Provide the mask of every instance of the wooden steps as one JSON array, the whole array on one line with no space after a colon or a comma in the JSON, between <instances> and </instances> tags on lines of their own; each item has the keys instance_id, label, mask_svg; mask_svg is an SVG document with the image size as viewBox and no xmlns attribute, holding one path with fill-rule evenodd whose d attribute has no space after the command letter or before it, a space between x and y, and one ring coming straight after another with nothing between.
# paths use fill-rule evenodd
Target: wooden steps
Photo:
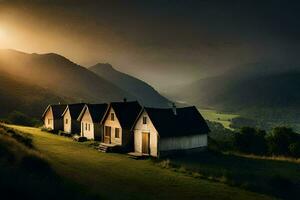
<instances>
[{"instance_id":1,"label":"wooden steps","mask_svg":"<svg viewBox=\"0 0 300 200\"><path fill-rule=\"evenodd\" d=\"M98 147L96 147L97 150L104 153L115 152L115 150L117 146L117 145L112 144L100 143Z\"/></svg>"},{"instance_id":2,"label":"wooden steps","mask_svg":"<svg viewBox=\"0 0 300 200\"><path fill-rule=\"evenodd\" d=\"M108 152L108 146L101 144L97 147L97 150L101 152L106 153Z\"/></svg>"}]
</instances>

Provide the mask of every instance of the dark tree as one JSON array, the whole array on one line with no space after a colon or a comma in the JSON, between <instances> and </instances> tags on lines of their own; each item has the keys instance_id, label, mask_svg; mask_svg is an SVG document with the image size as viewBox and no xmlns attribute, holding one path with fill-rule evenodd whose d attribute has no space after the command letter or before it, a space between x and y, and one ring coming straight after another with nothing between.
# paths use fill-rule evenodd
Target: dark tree
<instances>
[{"instance_id":1,"label":"dark tree","mask_svg":"<svg viewBox=\"0 0 300 200\"><path fill-rule=\"evenodd\" d=\"M265 138L266 132L263 130L253 128L249 127L242 127L240 131L235 134L234 139L234 145L238 151L246 153L261 154L265 154L267 150L267 147Z\"/></svg>"},{"instance_id":2,"label":"dark tree","mask_svg":"<svg viewBox=\"0 0 300 200\"><path fill-rule=\"evenodd\" d=\"M293 143L299 143L299 135L292 130L291 128L283 127L278 127L274 128L270 135L267 138L267 139L269 150L270 153L276 155L291 155L290 149L292 149L292 151L296 151L298 147L297 146L297 145ZM291 146L289 145L294 144Z\"/></svg>"}]
</instances>

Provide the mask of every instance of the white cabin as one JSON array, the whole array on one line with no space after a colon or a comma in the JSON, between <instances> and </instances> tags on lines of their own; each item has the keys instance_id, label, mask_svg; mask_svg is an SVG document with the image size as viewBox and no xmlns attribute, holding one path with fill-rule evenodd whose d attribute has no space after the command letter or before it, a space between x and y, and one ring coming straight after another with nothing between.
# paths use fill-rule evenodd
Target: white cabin
<instances>
[{"instance_id":1,"label":"white cabin","mask_svg":"<svg viewBox=\"0 0 300 200\"><path fill-rule=\"evenodd\" d=\"M66 107L66 105L62 105L60 104L58 105L49 105L45 110L42 116L42 120L43 120L44 124L43 126L48 129L56 131L63 130L63 121L62 114L64 111Z\"/></svg>"},{"instance_id":2,"label":"white cabin","mask_svg":"<svg viewBox=\"0 0 300 200\"><path fill-rule=\"evenodd\" d=\"M79 116L85 105L86 104L81 103L79 104L72 104L68 105L62 115L63 119L63 131L67 133L78 134L80 133L81 129L80 122L77 120Z\"/></svg>"},{"instance_id":3,"label":"white cabin","mask_svg":"<svg viewBox=\"0 0 300 200\"><path fill-rule=\"evenodd\" d=\"M134 153L156 157L160 155L178 151L197 149L207 147L207 140L209 129L204 119L195 107L187 107L185 108L177 108L175 112L173 109L144 108L137 119L133 127L134 141Z\"/></svg>"},{"instance_id":4,"label":"white cabin","mask_svg":"<svg viewBox=\"0 0 300 200\"><path fill-rule=\"evenodd\" d=\"M109 144L115 146L120 146L123 151L133 151L133 139L131 129L141 109L141 107L137 101L130 102L124 101L126 102L112 102L109 107L107 113L106 113L102 123L104 127L104 131L103 138L102 142L105 144Z\"/></svg>"},{"instance_id":5,"label":"white cabin","mask_svg":"<svg viewBox=\"0 0 300 200\"><path fill-rule=\"evenodd\" d=\"M80 134L82 137L86 137L88 139L93 139L98 141L102 141L103 130L103 126L101 122L104 116L107 111L108 104L86 104L82 110L77 120L80 122L80 128L81 126Z\"/></svg>"}]
</instances>

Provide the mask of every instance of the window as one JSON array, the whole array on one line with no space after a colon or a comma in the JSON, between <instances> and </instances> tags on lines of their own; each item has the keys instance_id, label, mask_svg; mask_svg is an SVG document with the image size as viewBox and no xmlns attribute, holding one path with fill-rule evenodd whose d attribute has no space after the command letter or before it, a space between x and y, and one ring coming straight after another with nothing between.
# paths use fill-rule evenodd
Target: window
<instances>
[{"instance_id":1,"label":"window","mask_svg":"<svg viewBox=\"0 0 300 200\"><path fill-rule=\"evenodd\" d=\"M115 128L115 138L120 138L120 129L119 128Z\"/></svg>"},{"instance_id":2,"label":"window","mask_svg":"<svg viewBox=\"0 0 300 200\"><path fill-rule=\"evenodd\" d=\"M48 126L50 123L50 119L48 119Z\"/></svg>"},{"instance_id":3,"label":"window","mask_svg":"<svg viewBox=\"0 0 300 200\"><path fill-rule=\"evenodd\" d=\"M85 125L85 130L87 130L87 122Z\"/></svg>"},{"instance_id":4,"label":"window","mask_svg":"<svg viewBox=\"0 0 300 200\"><path fill-rule=\"evenodd\" d=\"M143 118L143 124L147 124L147 117L145 115Z\"/></svg>"},{"instance_id":5,"label":"window","mask_svg":"<svg viewBox=\"0 0 300 200\"><path fill-rule=\"evenodd\" d=\"M90 124L88 124L88 129L90 132Z\"/></svg>"},{"instance_id":6,"label":"window","mask_svg":"<svg viewBox=\"0 0 300 200\"><path fill-rule=\"evenodd\" d=\"M111 113L111 121L114 121L114 113Z\"/></svg>"},{"instance_id":7,"label":"window","mask_svg":"<svg viewBox=\"0 0 300 200\"><path fill-rule=\"evenodd\" d=\"M68 119L67 120L66 118L65 123L68 124Z\"/></svg>"}]
</instances>

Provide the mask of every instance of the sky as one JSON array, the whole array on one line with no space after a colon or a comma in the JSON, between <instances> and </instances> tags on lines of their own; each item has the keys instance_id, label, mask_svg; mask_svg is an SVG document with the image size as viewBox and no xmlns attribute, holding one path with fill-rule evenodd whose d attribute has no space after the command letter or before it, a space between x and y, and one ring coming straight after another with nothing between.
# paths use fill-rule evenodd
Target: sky
<instances>
[{"instance_id":1,"label":"sky","mask_svg":"<svg viewBox=\"0 0 300 200\"><path fill-rule=\"evenodd\" d=\"M160 0L151 0L147 1L137 0L126 1L120 0L103 1L65 0L0 0L0 48L15 49L31 53L43 53L54 52L60 54L81 65L87 67L99 62L110 63L117 69L138 77L150 83L158 89L164 89L193 81L198 79L223 73L232 68L239 67L258 62L289 63L299 63L300 41L300 5L297 1L261 0L228 0L224 1L210 0Z\"/></svg>"}]
</instances>

